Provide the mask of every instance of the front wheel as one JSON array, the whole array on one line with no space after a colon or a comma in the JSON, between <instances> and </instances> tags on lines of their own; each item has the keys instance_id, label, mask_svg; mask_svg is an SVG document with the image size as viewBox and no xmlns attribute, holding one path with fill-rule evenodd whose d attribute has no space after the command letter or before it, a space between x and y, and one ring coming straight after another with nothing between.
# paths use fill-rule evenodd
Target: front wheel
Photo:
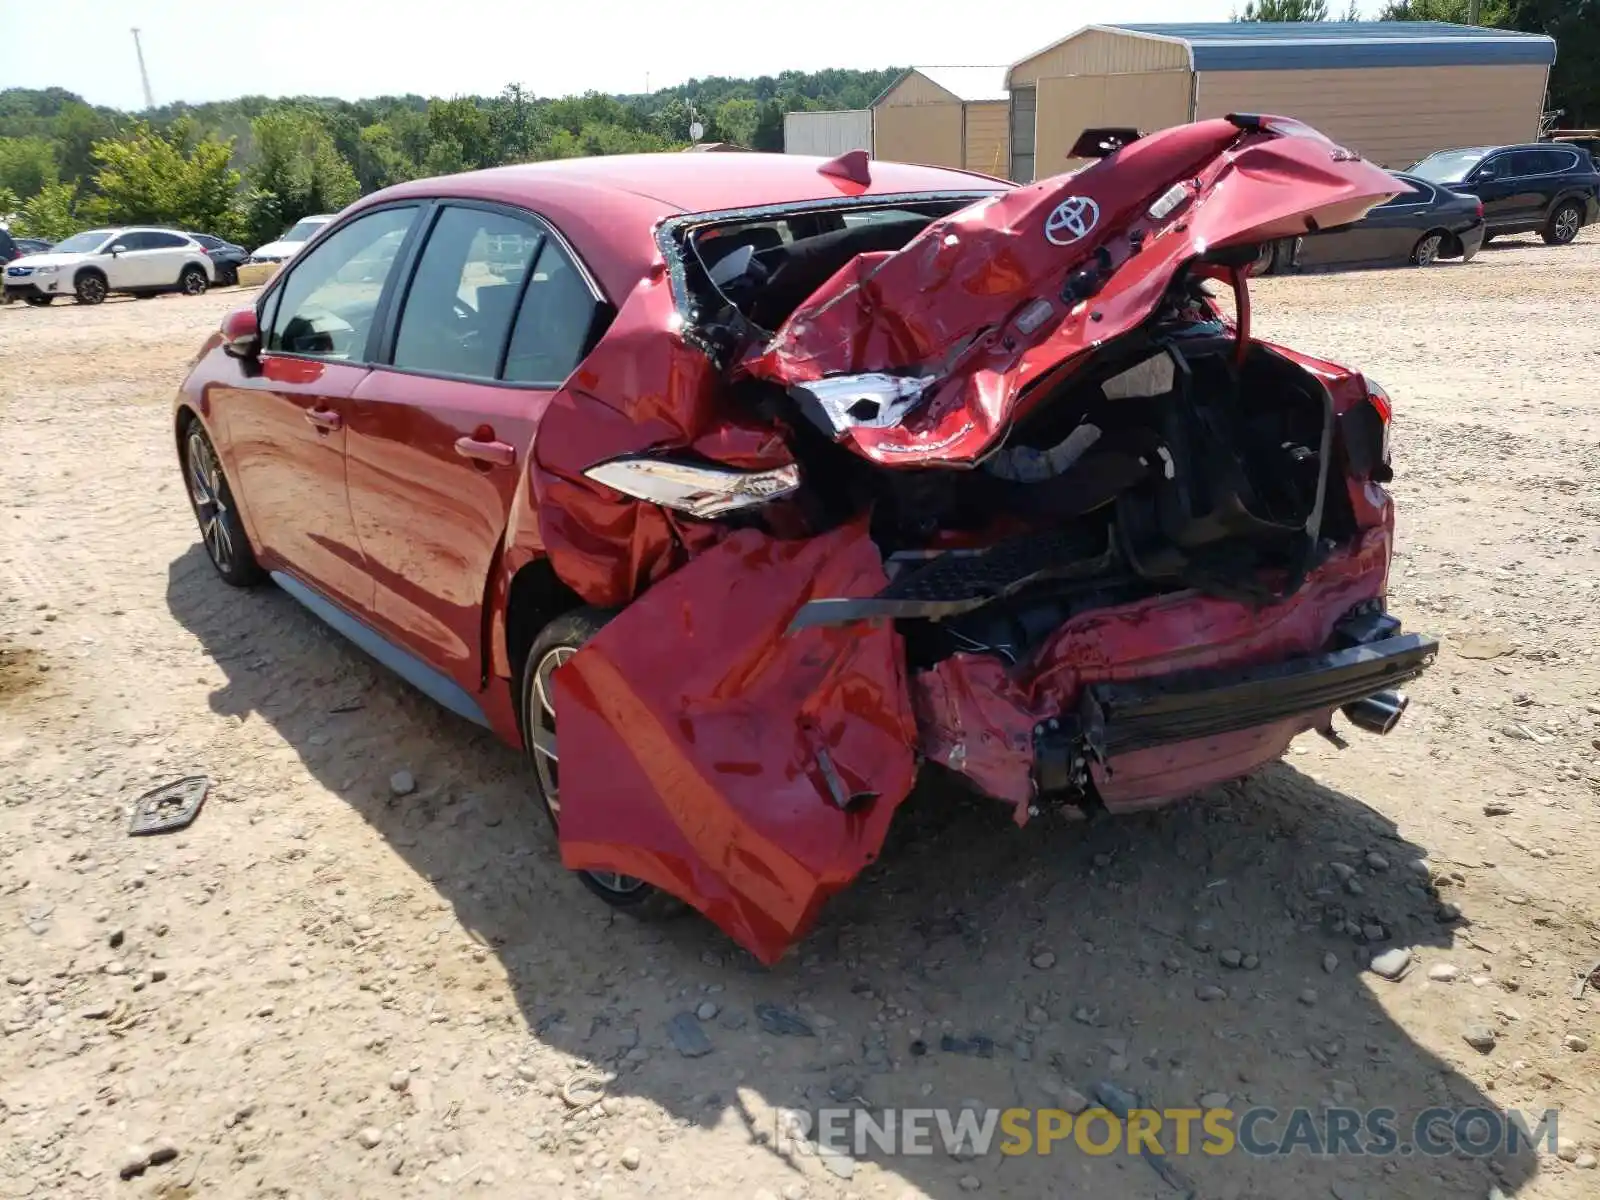
<instances>
[{"instance_id":1,"label":"front wheel","mask_svg":"<svg viewBox=\"0 0 1600 1200\"><path fill-rule=\"evenodd\" d=\"M1541 235L1546 244L1559 245L1567 245L1575 240L1582 225L1583 212L1579 205L1570 201L1564 203L1553 212Z\"/></svg>"},{"instance_id":2,"label":"front wheel","mask_svg":"<svg viewBox=\"0 0 1600 1200\"><path fill-rule=\"evenodd\" d=\"M553 829L559 834L561 806L553 674L615 615L610 611L596 608L581 608L554 619L536 636L523 668L521 703L525 743L540 800ZM580 881L608 905L643 919L657 919L682 914L685 906L675 898L634 877L614 873L577 870Z\"/></svg>"},{"instance_id":3,"label":"front wheel","mask_svg":"<svg viewBox=\"0 0 1600 1200\"><path fill-rule=\"evenodd\" d=\"M195 296L203 294L208 288L208 279L203 269L192 264L185 267L179 278L179 289L184 295Z\"/></svg>"},{"instance_id":4,"label":"front wheel","mask_svg":"<svg viewBox=\"0 0 1600 1200\"><path fill-rule=\"evenodd\" d=\"M188 425L184 439L184 467L188 493L208 556L222 579L233 587L249 587L264 577L250 546L227 481L212 443L198 420L193 418Z\"/></svg>"},{"instance_id":5,"label":"front wheel","mask_svg":"<svg viewBox=\"0 0 1600 1200\"><path fill-rule=\"evenodd\" d=\"M1431 265L1438 259L1443 246L1444 238L1441 234L1434 232L1426 235L1420 239L1413 249L1411 256L1411 261L1414 265L1423 267Z\"/></svg>"},{"instance_id":6,"label":"front wheel","mask_svg":"<svg viewBox=\"0 0 1600 1200\"><path fill-rule=\"evenodd\" d=\"M76 303L88 305L98 305L106 299L109 290L105 277L96 271L85 271L76 278L74 290Z\"/></svg>"}]
</instances>

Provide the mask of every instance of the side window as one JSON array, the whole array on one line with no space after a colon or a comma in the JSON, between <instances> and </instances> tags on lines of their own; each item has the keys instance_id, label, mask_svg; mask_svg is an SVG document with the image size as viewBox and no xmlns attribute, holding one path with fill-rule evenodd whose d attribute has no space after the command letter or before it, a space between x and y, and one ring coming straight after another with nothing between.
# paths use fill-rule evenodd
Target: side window
<instances>
[{"instance_id":1,"label":"side window","mask_svg":"<svg viewBox=\"0 0 1600 1200\"><path fill-rule=\"evenodd\" d=\"M1472 178L1487 178L1504 179L1517 173L1513 170L1513 154L1502 153L1490 156L1484 160L1472 174Z\"/></svg>"},{"instance_id":2,"label":"side window","mask_svg":"<svg viewBox=\"0 0 1600 1200\"><path fill-rule=\"evenodd\" d=\"M1556 174L1574 170L1577 166L1576 156L1570 151L1555 149L1536 152L1539 163L1538 169L1540 173Z\"/></svg>"},{"instance_id":3,"label":"side window","mask_svg":"<svg viewBox=\"0 0 1600 1200\"><path fill-rule=\"evenodd\" d=\"M449 206L442 210L428 238L408 290L395 342L393 364L399 368L494 380L524 281L544 236L536 223L495 211Z\"/></svg>"},{"instance_id":4,"label":"side window","mask_svg":"<svg viewBox=\"0 0 1600 1200\"><path fill-rule=\"evenodd\" d=\"M129 252L154 248L150 240L153 235L140 231L126 231L111 239L110 245L106 249L108 253L113 245Z\"/></svg>"},{"instance_id":5,"label":"side window","mask_svg":"<svg viewBox=\"0 0 1600 1200\"><path fill-rule=\"evenodd\" d=\"M147 240L146 249L175 249L189 246L188 239L176 234L152 232L143 235Z\"/></svg>"},{"instance_id":6,"label":"side window","mask_svg":"<svg viewBox=\"0 0 1600 1200\"><path fill-rule=\"evenodd\" d=\"M296 259L278 294L266 345L266 350L349 361L363 361L380 297L399 248L417 213L413 206L376 211L350 221L308 253Z\"/></svg>"},{"instance_id":7,"label":"side window","mask_svg":"<svg viewBox=\"0 0 1600 1200\"><path fill-rule=\"evenodd\" d=\"M557 384L569 375L585 353L596 315L597 301L578 267L554 239L545 241L521 304L508 350L503 378L515 382Z\"/></svg>"},{"instance_id":8,"label":"side window","mask_svg":"<svg viewBox=\"0 0 1600 1200\"><path fill-rule=\"evenodd\" d=\"M1540 173L1544 169L1539 152L1531 151L1517 151L1503 156L1497 161L1504 163L1499 172L1501 178L1512 177L1523 177Z\"/></svg>"}]
</instances>

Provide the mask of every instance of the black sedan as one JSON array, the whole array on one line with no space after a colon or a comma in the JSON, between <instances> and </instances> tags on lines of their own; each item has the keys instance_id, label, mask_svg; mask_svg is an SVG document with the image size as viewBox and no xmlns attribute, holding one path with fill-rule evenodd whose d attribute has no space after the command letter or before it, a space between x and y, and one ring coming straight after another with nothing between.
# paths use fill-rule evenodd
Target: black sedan
<instances>
[{"instance_id":1,"label":"black sedan","mask_svg":"<svg viewBox=\"0 0 1600 1200\"><path fill-rule=\"evenodd\" d=\"M1415 165L1410 172L1430 182L1479 197L1483 201L1488 236L1538 231L1547 244L1566 245L1574 240L1582 226L1600 220L1600 174L1593 159L1584 149L1555 142L1503 147L1481 147L1437 152Z\"/></svg>"},{"instance_id":2,"label":"black sedan","mask_svg":"<svg viewBox=\"0 0 1600 1200\"><path fill-rule=\"evenodd\" d=\"M216 283L220 286L235 285L238 281L238 266L249 257L249 250L209 234L185 231L188 236L200 244L214 264L216 275Z\"/></svg>"},{"instance_id":3,"label":"black sedan","mask_svg":"<svg viewBox=\"0 0 1600 1200\"><path fill-rule=\"evenodd\" d=\"M1483 205L1476 197L1463 195L1411 175L1395 175L1409 189L1370 211L1363 220L1268 245L1254 266L1254 273L1332 267L1415 265L1427 266L1442 258L1471 259L1481 246L1485 231Z\"/></svg>"}]
</instances>

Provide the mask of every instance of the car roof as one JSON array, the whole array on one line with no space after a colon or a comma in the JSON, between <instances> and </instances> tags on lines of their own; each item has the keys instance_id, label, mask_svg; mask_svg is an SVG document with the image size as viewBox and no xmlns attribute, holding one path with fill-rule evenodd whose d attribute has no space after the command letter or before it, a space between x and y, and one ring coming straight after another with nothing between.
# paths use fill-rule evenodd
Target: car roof
<instances>
[{"instance_id":1,"label":"car roof","mask_svg":"<svg viewBox=\"0 0 1600 1200\"><path fill-rule=\"evenodd\" d=\"M612 299L619 300L642 278L657 253L652 234L659 221L676 215L916 193L988 193L1013 187L1009 182L971 172L874 160L868 164L870 183L863 185L818 171L828 160L819 157L753 152L721 155L667 153L550 160L403 183L363 199L358 208L406 198L477 199L530 209L548 220L573 244Z\"/></svg>"}]
</instances>

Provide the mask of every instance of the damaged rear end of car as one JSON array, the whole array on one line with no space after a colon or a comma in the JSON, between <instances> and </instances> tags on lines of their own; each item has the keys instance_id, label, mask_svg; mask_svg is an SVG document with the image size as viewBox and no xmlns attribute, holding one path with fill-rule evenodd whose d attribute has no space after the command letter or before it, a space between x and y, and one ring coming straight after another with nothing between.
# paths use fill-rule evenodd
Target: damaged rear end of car
<instances>
[{"instance_id":1,"label":"damaged rear end of car","mask_svg":"<svg viewBox=\"0 0 1600 1200\"><path fill-rule=\"evenodd\" d=\"M1394 520L1387 492L1389 397L1358 373L1253 338L1247 274L1261 243L1356 219L1403 185L1304 126L1283 118L1236 116L1160 132L1089 131L1078 152L1099 159L1079 172L1007 190L975 177L972 193L874 194L866 162L835 163L840 196L800 206L677 217L659 229L661 260L545 415L533 466L542 541L558 573L589 604L622 611L555 675L565 775L561 843L568 867L625 872L689 900L767 962L804 932L825 900L872 860L922 761L936 762L1028 817L1150 807L1258 767L1343 709L1363 728L1387 733L1406 705L1396 687L1421 672L1436 648L1384 611Z\"/></svg>"}]
</instances>

